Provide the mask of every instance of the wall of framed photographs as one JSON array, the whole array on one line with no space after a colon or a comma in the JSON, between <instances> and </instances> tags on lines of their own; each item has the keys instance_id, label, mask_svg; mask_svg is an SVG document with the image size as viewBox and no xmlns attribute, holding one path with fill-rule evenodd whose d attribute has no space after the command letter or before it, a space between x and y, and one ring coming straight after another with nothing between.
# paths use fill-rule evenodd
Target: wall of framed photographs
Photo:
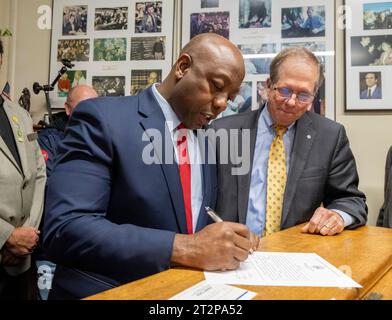
<instances>
[{"instance_id":1,"label":"wall of framed photographs","mask_svg":"<svg viewBox=\"0 0 392 320\"><path fill-rule=\"evenodd\" d=\"M53 0L53 19L51 47L50 80L55 78L62 66L61 59L69 59L76 65L67 71L60 79L54 91L50 95L53 108L62 108L69 89L78 84L86 83L93 86L101 96L135 95L151 83L160 81L169 73L172 61L174 20L174 0L149 1L121 0L106 1L102 0Z\"/></svg>"},{"instance_id":2,"label":"wall of framed photographs","mask_svg":"<svg viewBox=\"0 0 392 320\"><path fill-rule=\"evenodd\" d=\"M359 110L365 111L386 110L392 110L392 72L392 1L368 0L346 0L346 5L351 8L352 18L352 27L346 29L345 41L346 53L346 111Z\"/></svg>"},{"instance_id":3,"label":"wall of framed photographs","mask_svg":"<svg viewBox=\"0 0 392 320\"><path fill-rule=\"evenodd\" d=\"M230 103L223 115L227 115L246 111L250 108L256 109L265 102L266 94L265 82L268 77L270 63L277 52L284 48L292 46L304 46L313 51L320 59L324 67L326 80L319 90L312 110L335 120L334 91L334 70L335 56L334 52L335 25L334 21L335 15L334 1L326 0L301 0L297 1L285 0L278 1L266 0L198 0L196 1L183 1L182 20L182 46L195 35L205 32L215 32L229 39L238 45L244 56L247 73L239 94L234 102Z\"/></svg>"}]
</instances>

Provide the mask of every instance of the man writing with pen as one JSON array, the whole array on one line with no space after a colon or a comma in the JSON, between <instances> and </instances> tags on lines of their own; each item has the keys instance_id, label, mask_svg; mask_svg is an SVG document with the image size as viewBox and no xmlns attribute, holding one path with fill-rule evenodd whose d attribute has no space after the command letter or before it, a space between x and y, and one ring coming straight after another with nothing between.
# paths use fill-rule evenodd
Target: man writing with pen
<instances>
[{"instance_id":1,"label":"man writing with pen","mask_svg":"<svg viewBox=\"0 0 392 320\"><path fill-rule=\"evenodd\" d=\"M245 225L231 222L212 223L205 211L206 205L214 208L216 199L216 177L214 165L190 162L189 158L201 157L200 147L206 145L206 140L194 134L194 129L200 129L226 108L228 99L233 99L239 90L245 71L242 55L236 46L223 37L210 33L196 36L183 48L171 71L161 84L154 84L137 96L123 97L103 97L80 103L69 122L67 132L58 149L59 153L47 190L44 246L50 259L58 264L49 299L64 299L81 298L164 270L172 266L184 266L207 270L236 269L258 245L258 239ZM158 150L168 150L173 159L167 159L168 155ZM154 153L153 162L147 163L146 158Z\"/></svg>"}]
</instances>

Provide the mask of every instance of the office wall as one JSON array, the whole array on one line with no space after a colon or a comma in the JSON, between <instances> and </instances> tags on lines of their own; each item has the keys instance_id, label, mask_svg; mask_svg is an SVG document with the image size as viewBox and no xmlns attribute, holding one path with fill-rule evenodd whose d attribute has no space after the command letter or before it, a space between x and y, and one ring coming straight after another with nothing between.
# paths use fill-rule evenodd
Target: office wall
<instances>
[{"instance_id":1,"label":"office wall","mask_svg":"<svg viewBox=\"0 0 392 320\"><path fill-rule=\"evenodd\" d=\"M31 93L31 112L35 124L39 121L46 109L44 94L35 95L32 91L32 83L36 81L42 84L46 84L48 80L49 68L50 46L50 30L39 30L37 23L40 14L36 13L40 5L52 5L52 0L0 0L0 27L9 27L13 33L12 37L6 40L6 46L7 56L4 62L6 69L1 71L0 85L3 89L3 84L7 79L11 85L11 97L17 101L21 94L23 88L28 87Z\"/></svg>"},{"instance_id":2,"label":"office wall","mask_svg":"<svg viewBox=\"0 0 392 320\"><path fill-rule=\"evenodd\" d=\"M374 225L377 219L378 213L383 201L384 175L385 161L387 152L392 143L392 112L387 112L345 113L344 108L345 103L344 99L344 31L336 29L336 84L335 88L336 98L336 120L344 125L347 131L352 149L356 159L360 178L360 189L366 193L369 210L369 224ZM343 0L336 0L337 6L343 4Z\"/></svg>"},{"instance_id":3,"label":"office wall","mask_svg":"<svg viewBox=\"0 0 392 320\"><path fill-rule=\"evenodd\" d=\"M344 113L344 31L336 29L336 120L345 126L349 137L353 152L356 158L360 177L360 188L367 194L369 210L369 224L374 225L383 200L384 168L386 154L389 147L392 143L392 113L388 112L378 113ZM39 30L36 23L38 18L37 9L42 4L51 5L51 0L0 0L0 27L3 27L3 21L10 20L9 27L13 29L14 35L11 46L16 53L8 59L12 69L8 71L13 84L13 95L19 94L24 87L30 87L35 80L43 83L48 82L50 46L50 30ZM32 94L33 117L35 122L42 118L45 108L43 93L38 97ZM343 0L336 0L336 6L342 5ZM181 21L181 17L177 16L177 21ZM181 9L178 3L175 8ZM178 53L178 47L173 51Z\"/></svg>"}]
</instances>

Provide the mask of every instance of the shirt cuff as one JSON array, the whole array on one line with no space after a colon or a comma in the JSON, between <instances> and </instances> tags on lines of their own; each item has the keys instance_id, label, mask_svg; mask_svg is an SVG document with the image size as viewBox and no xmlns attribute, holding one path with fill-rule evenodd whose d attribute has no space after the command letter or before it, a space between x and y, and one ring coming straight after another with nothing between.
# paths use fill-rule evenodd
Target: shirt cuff
<instances>
[{"instance_id":1,"label":"shirt cuff","mask_svg":"<svg viewBox=\"0 0 392 320\"><path fill-rule=\"evenodd\" d=\"M335 209L330 209L330 210L335 212L339 214L342 218L344 222L344 226L345 228L350 225L353 224L354 220L354 218L350 215L343 211Z\"/></svg>"}]
</instances>

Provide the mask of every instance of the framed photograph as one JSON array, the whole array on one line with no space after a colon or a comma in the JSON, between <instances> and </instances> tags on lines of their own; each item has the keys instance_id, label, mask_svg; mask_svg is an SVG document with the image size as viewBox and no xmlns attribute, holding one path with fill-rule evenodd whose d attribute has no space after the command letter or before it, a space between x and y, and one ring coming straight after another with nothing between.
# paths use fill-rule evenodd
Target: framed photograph
<instances>
[{"instance_id":1,"label":"framed photograph","mask_svg":"<svg viewBox=\"0 0 392 320\"><path fill-rule=\"evenodd\" d=\"M61 77L50 95L52 108L62 108L70 89L79 84L87 84L93 86L100 96L119 96L136 94L153 83L161 81L170 71L172 65L174 24L174 0L157 0L153 1L131 0L114 0L110 1L102 0L87 1L73 0L53 0L53 18L51 48L50 74L49 83L53 81L62 67L64 59L70 60L74 67L67 70ZM205 1L205 7L215 5L220 1Z\"/></svg>"},{"instance_id":2,"label":"framed photograph","mask_svg":"<svg viewBox=\"0 0 392 320\"><path fill-rule=\"evenodd\" d=\"M297 46L305 47L314 52L324 66L325 80L318 91L312 107L313 111L335 120L335 101L334 94L335 72L335 6L334 1L326 0L301 0L297 1L287 0L274 1L270 0L244 0L234 1L230 0L208 1L182 1L182 32L181 43L183 47L195 35L206 32L214 32L227 38L237 45L244 57L246 74L238 96L235 100L230 102L223 116L230 114L243 112L250 109L256 109L264 105L266 97L265 83L269 76L269 70L271 62L275 55L283 49L288 47Z\"/></svg>"},{"instance_id":3,"label":"framed photograph","mask_svg":"<svg viewBox=\"0 0 392 320\"><path fill-rule=\"evenodd\" d=\"M346 0L346 5L350 7L352 14L352 24L351 28L346 28L345 35L346 61L345 60L346 94L346 111L361 111L392 110L392 91L389 89L392 88L392 1L356 0Z\"/></svg>"}]
</instances>

